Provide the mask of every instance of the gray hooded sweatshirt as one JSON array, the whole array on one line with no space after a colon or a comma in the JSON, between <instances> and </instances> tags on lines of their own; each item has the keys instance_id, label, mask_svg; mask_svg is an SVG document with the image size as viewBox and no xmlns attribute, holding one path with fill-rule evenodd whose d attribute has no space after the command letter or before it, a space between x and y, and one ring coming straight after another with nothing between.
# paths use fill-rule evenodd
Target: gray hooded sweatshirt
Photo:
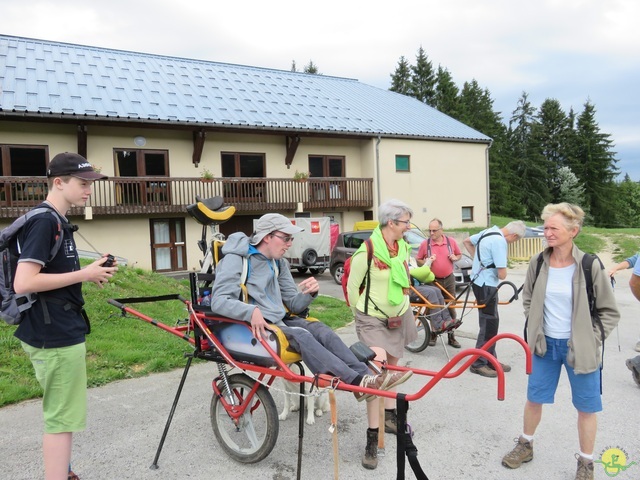
<instances>
[{"instance_id":1,"label":"gray hooded sweatshirt","mask_svg":"<svg viewBox=\"0 0 640 480\"><path fill-rule=\"evenodd\" d=\"M275 260L269 259L259 252L255 246L250 245L250 239L241 231L229 236L222 248L223 257L216 268L211 305L213 313L221 316L250 322L253 311L257 306L266 320L279 326L284 326L282 320L287 313L286 307L291 313L300 313L306 309L316 296L299 292L291 274L289 264L286 259ZM241 300L241 280L243 268L243 257L248 259L248 274L246 282L249 298L248 304Z\"/></svg>"}]
</instances>

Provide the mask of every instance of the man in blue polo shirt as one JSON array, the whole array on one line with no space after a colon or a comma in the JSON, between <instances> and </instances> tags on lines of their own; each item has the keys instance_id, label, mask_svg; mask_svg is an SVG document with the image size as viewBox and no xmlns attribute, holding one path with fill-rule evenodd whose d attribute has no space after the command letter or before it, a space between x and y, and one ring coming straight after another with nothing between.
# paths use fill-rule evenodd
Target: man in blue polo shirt
<instances>
[{"instance_id":1,"label":"man in blue polo shirt","mask_svg":"<svg viewBox=\"0 0 640 480\"><path fill-rule=\"evenodd\" d=\"M500 282L507 277L507 257L508 245L522 238L526 230L525 224L521 221L514 221L501 228L494 226L484 230L464 240L464 245L473 257L472 276L472 287L477 303L485 306L479 309L479 330L476 344L476 348L480 348L488 341L498 334L499 325L498 304L498 293L497 288ZM496 377L497 373L485 358L479 357L470 368L471 372L486 377ZM487 351L497 358L494 345ZM510 365L502 364L503 371L507 372L511 370Z\"/></svg>"}]
</instances>

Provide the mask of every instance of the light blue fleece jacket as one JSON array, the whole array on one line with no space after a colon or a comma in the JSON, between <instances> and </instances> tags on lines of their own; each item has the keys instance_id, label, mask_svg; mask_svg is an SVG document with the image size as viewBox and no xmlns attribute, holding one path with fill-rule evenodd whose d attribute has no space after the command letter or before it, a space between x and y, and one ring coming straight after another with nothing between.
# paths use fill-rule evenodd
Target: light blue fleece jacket
<instances>
[{"instance_id":1,"label":"light blue fleece jacket","mask_svg":"<svg viewBox=\"0 0 640 480\"><path fill-rule=\"evenodd\" d=\"M250 245L249 238L240 231L229 236L222 248L223 257L215 270L216 276L212 292L211 310L217 315L249 322L254 309L258 307L266 320L280 326L284 326L282 320L287 313L285 306L292 312L303 312L316 296L301 293L294 282L288 261L284 259L278 260L277 273L273 260L267 258L258 251L256 247ZM246 283L250 303L241 301L241 287L240 283L243 267L243 258L248 258L248 276Z\"/></svg>"}]
</instances>

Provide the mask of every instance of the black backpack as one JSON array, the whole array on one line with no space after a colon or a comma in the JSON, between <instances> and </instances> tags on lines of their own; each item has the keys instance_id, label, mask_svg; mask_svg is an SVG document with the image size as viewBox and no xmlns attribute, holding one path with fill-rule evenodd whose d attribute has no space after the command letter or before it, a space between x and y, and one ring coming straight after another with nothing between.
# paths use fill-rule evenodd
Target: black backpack
<instances>
[{"instance_id":1,"label":"black backpack","mask_svg":"<svg viewBox=\"0 0 640 480\"><path fill-rule=\"evenodd\" d=\"M582 266L584 275L590 313L592 324L595 329L596 325L600 331L601 343L601 350L602 357L600 369L601 375L604 361L605 336L604 327L597 311L596 306L596 299L593 287L592 271L593 265L597 258L601 269L605 268L600 258L595 254L585 253L582 259ZM534 280L532 287L532 292L534 287L543 263L543 254L539 253L537 260L536 269ZM524 336L526 342L527 336L528 318L526 319L524 330ZM602 394L602 377L600 386Z\"/></svg>"},{"instance_id":2,"label":"black backpack","mask_svg":"<svg viewBox=\"0 0 640 480\"><path fill-rule=\"evenodd\" d=\"M501 233L496 231L494 231L486 233L479 238L477 243L476 244L476 252L481 269L492 269L496 268L495 263L491 263L490 265L484 265L481 258L480 251L480 244L482 239L489 236L496 235L502 235Z\"/></svg>"},{"instance_id":3,"label":"black backpack","mask_svg":"<svg viewBox=\"0 0 640 480\"><path fill-rule=\"evenodd\" d=\"M51 261L57 254L63 242L64 229L60 217L52 207L37 207L18 218L9 226L0 231L0 253L2 257L0 263L0 299L1 303L0 316L8 325L17 325L22 321L24 312L30 308L38 299L38 294L34 293L17 295L14 290L13 283L17 265L21 252L21 247L17 237L25 223L36 215L53 215L57 223L57 231L55 243L51 250L47 263ZM45 323L50 323L50 319L45 318Z\"/></svg>"}]
</instances>

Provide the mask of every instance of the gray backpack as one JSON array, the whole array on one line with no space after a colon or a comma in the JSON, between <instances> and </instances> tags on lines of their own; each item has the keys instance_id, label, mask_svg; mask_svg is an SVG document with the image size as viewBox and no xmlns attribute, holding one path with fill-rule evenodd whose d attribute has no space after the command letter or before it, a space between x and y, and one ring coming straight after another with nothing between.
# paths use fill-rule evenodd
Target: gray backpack
<instances>
[{"instance_id":1,"label":"gray backpack","mask_svg":"<svg viewBox=\"0 0 640 480\"><path fill-rule=\"evenodd\" d=\"M9 226L0 231L0 253L2 257L0 263L0 316L8 325L17 325L22 321L24 312L30 308L38 299L38 294L34 293L17 295L14 290L13 283L19 257L21 253L21 248L17 236L27 221L37 215L52 214L57 222L57 233L55 243L51 250L47 263L51 261L57 254L62 244L64 231L60 218L53 208L47 207L37 207L18 218Z\"/></svg>"}]
</instances>

